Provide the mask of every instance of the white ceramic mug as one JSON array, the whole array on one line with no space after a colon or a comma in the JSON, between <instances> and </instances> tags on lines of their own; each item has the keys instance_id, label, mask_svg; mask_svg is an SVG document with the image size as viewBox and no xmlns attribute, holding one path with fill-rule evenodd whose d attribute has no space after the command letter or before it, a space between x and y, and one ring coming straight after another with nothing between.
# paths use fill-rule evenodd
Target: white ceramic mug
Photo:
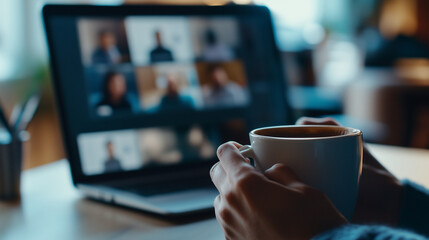
<instances>
[{"instance_id":1,"label":"white ceramic mug","mask_svg":"<svg viewBox=\"0 0 429 240\"><path fill-rule=\"evenodd\" d=\"M297 175L304 183L317 189L326 194L336 207L349 221L353 215L358 193L359 181L362 169L363 147L362 133L359 129L337 126L306 126L292 125L290 126L283 126L269 127L256 129L250 132L251 146L247 145L240 148L241 153L246 157L253 159L255 166L259 171L263 172L272 166L277 163L282 163L294 170Z\"/></svg>"}]
</instances>

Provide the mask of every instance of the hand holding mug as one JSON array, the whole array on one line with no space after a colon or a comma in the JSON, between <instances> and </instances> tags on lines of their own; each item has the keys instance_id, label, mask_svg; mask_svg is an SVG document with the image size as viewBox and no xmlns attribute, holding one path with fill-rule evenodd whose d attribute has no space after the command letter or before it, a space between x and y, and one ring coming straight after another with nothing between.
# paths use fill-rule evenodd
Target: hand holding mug
<instances>
[{"instance_id":1,"label":"hand holding mug","mask_svg":"<svg viewBox=\"0 0 429 240\"><path fill-rule=\"evenodd\" d=\"M359 188L359 192L354 215L352 221L356 223L376 223L395 226L398 222L401 196L402 192L402 186L399 180L380 164L364 145L363 156L363 169ZM309 118L305 117L298 120L296 124L301 125L341 125L331 118Z\"/></svg>"},{"instance_id":2,"label":"hand holding mug","mask_svg":"<svg viewBox=\"0 0 429 240\"><path fill-rule=\"evenodd\" d=\"M211 177L220 194L215 200L214 204L216 216L224 231L226 239L308 239L320 233L347 223L347 221L323 193L301 182L291 169L282 164L276 164L262 173L251 166L238 149L241 145L234 143L225 143L218 148L218 156L220 161L213 166L210 172Z\"/></svg>"}]
</instances>

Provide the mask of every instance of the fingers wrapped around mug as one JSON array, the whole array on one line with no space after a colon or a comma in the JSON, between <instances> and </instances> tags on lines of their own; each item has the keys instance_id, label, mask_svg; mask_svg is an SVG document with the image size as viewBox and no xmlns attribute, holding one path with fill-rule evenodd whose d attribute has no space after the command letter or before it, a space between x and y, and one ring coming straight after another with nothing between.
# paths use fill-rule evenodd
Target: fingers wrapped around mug
<instances>
[{"instance_id":1,"label":"fingers wrapped around mug","mask_svg":"<svg viewBox=\"0 0 429 240\"><path fill-rule=\"evenodd\" d=\"M331 117L319 118L302 117L298 119L295 124L298 125L328 125L341 126L341 124L339 122L332 118Z\"/></svg>"},{"instance_id":2,"label":"fingers wrapped around mug","mask_svg":"<svg viewBox=\"0 0 429 240\"><path fill-rule=\"evenodd\" d=\"M221 195L226 194L230 192L232 188L239 191L244 189L251 185L250 181L255 177L259 178L263 177L261 173L257 172L252 166L248 164L248 160L244 157L242 155L238 149L241 145L233 142L229 142L224 144L219 147L217 153L219 160L219 162L214 165L210 171L210 175L213 182L216 187Z\"/></svg>"},{"instance_id":3,"label":"fingers wrapped around mug","mask_svg":"<svg viewBox=\"0 0 429 240\"><path fill-rule=\"evenodd\" d=\"M301 181L300 180L299 178L292 169L283 164L279 163L277 163L270 168L265 171L264 175L269 179L280 184L287 186Z\"/></svg>"}]
</instances>

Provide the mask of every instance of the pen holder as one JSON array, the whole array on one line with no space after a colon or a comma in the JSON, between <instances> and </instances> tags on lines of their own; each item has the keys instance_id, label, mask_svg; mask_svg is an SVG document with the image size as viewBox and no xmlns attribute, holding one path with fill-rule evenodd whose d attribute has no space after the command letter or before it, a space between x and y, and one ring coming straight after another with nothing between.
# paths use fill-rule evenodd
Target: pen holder
<instances>
[{"instance_id":1,"label":"pen holder","mask_svg":"<svg viewBox=\"0 0 429 240\"><path fill-rule=\"evenodd\" d=\"M20 196L20 180L22 167L23 143L29 139L29 134L25 131L21 131L20 133L12 135L0 131L0 200L17 200Z\"/></svg>"}]
</instances>

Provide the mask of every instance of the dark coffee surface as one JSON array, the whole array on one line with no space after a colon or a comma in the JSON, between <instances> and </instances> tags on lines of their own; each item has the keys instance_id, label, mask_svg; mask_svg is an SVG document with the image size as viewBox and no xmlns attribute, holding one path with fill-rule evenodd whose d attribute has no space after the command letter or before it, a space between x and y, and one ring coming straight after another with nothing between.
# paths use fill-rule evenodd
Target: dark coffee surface
<instances>
[{"instance_id":1,"label":"dark coffee surface","mask_svg":"<svg viewBox=\"0 0 429 240\"><path fill-rule=\"evenodd\" d=\"M342 128L338 128L334 127L332 128L316 127L286 127L282 128L263 129L255 131L255 134L264 136L284 138L311 138L326 137L330 137L344 135L348 134L348 131Z\"/></svg>"}]
</instances>

